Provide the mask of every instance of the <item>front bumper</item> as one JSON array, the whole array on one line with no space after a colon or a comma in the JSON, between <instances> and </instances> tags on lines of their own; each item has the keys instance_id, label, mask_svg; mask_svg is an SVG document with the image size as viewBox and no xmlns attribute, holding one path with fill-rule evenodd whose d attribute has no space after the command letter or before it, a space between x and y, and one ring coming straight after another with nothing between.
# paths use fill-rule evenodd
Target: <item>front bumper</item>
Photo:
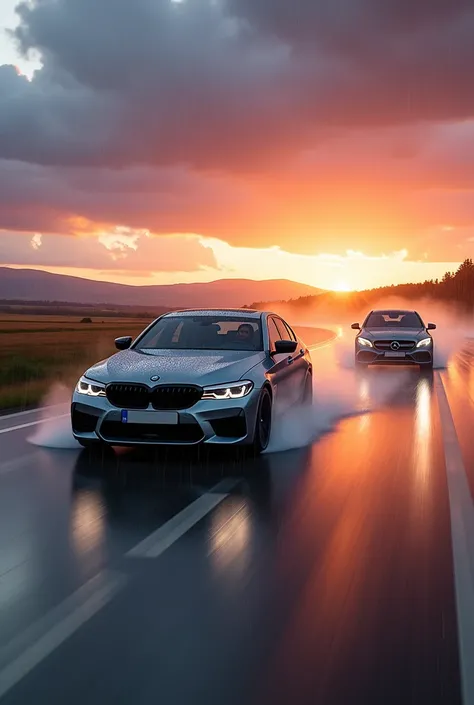
<instances>
[{"instance_id":1,"label":"front bumper","mask_svg":"<svg viewBox=\"0 0 474 705\"><path fill-rule=\"evenodd\" d=\"M395 356L392 354L387 355L387 351L378 350L374 348L360 347L356 346L356 352L355 356L356 362L366 364L399 365L406 365L431 366L433 363L433 345L429 347L421 348L403 352L403 356Z\"/></svg>"},{"instance_id":2,"label":"front bumper","mask_svg":"<svg viewBox=\"0 0 474 705\"><path fill-rule=\"evenodd\" d=\"M177 423L169 423L170 412L161 412L151 409L139 414L146 413L151 423L122 422L122 409L112 406L106 397L90 397L74 392L71 408L71 417L73 434L76 439L90 442L101 441L113 446L159 445L196 445L202 443L216 445L244 445L253 443L260 390L254 388L248 396L241 399L231 400L201 400L188 409L176 411L170 414L177 416Z\"/></svg>"}]
</instances>

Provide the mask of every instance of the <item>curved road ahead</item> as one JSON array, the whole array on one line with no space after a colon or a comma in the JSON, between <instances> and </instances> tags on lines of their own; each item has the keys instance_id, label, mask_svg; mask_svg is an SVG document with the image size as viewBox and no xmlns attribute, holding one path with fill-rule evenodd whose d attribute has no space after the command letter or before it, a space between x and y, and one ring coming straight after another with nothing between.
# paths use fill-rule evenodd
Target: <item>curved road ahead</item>
<instances>
[{"instance_id":1,"label":"curved road ahead","mask_svg":"<svg viewBox=\"0 0 474 705\"><path fill-rule=\"evenodd\" d=\"M333 432L306 448L270 454L244 465L230 455L166 452L165 457L127 452L96 462L85 451L41 449L26 442L40 417L37 411L0 418L0 704L46 703L50 705L244 705L358 705L455 705L474 702L474 597L471 560L474 561L474 349L467 346L446 371L436 371L431 380L414 371L369 369L369 385L403 374L404 384L394 388L375 411L342 420Z\"/></svg>"}]
</instances>

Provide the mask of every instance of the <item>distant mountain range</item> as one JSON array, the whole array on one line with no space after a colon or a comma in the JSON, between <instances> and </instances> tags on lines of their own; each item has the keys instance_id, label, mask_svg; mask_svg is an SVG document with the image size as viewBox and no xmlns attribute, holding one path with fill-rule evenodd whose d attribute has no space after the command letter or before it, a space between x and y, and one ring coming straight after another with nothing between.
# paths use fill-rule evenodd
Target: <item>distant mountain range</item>
<instances>
[{"instance_id":1,"label":"distant mountain range","mask_svg":"<svg viewBox=\"0 0 474 705\"><path fill-rule=\"evenodd\" d=\"M93 305L104 304L112 304L116 306L127 306L150 307L162 306L171 308L186 307L237 307L249 304L254 301L287 300L320 293L320 289L287 280L265 280L261 281L242 279L219 280L207 283L137 286L109 283L35 270L0 267L0 300L11 300L76 303Z\"/></svg>"}]
</instances>

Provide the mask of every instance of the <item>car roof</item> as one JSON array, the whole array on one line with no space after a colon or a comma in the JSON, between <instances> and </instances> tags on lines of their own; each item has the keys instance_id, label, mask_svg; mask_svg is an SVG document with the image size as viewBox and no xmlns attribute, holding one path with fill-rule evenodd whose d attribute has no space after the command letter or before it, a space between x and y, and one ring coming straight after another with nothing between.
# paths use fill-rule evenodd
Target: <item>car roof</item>
<instances>
[{"instance_id":1,"label":"car roof","mask_svg":"<svg viewBox=\"0 0 474 705\"><path fill-rule=\"evenodd\" d=\"M415 310L411 310L394 308L387 308L385 309L375 309L370 312L373 313L385 313L396 312L402 314L412 313L416 313L416 311Z\"/></svg>"},{"instance_id":2,"label":"car roof","mask_svg":"<svg viewBox=\"0 0 474 705\"><path fill-rule=\"evenodd\" d=\"M197 315L206 316L213 316L232 317L237 314L251 318L260 318L263 312L252 309L240 308L230 309L232 308L224 309L215 308L217 309L186 309L174 311L164 314L167 316L172 316L176 315L185 316L193 316Z\"/></svg>"}]
</instances>

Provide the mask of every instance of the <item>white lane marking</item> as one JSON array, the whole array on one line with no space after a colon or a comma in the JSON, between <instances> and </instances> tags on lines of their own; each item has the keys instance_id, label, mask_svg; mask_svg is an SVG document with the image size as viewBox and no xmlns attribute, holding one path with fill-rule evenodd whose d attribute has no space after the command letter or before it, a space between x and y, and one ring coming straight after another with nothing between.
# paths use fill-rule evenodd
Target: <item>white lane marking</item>
<instances>
[{"instance_id":1,"label":"white lane marking","mask_svg":"<svg viewBox=\"0 0 474 705\"><path fill-rule=\"evenodd\" d=\"M20 468L24 465L35 460L38 456L38 452L24 455L24 456L0 463L0 476L6 475Z\"/></svg>"},{"instance_id":2,"label":"white lane marking","mask_svg":"<svg viewBox=\"0 0 474 705\"><path fill-rule=\"evenodd\" d=\"M126 555L130 557L149 558L157 558L189 530L209 513L229 495L226 493L206 493L193 502L142 541L128 551Z\"/></svg>"},{"instance_id":3,"label":"white lane marking","mask_svg":"<svg viewBox=\"0 0 474 705\"><path fill-rule=\"evenodd\" d=\"M36 425L53 421L61 418L65 418L71 415L69 414L63 414L61 415L55 416L30 422L2 429L0 429L0 434L4 434L10 432L11 432Z\"/></svg>"},{"instance_id":4,"label":"white lane marking","mask_svg":"<svg viewBox=\"0 0 474 705\"><path fill-rule=\"evenodd\" d=\"M7 414L0 414L0 422L7 419L12 418L29 415L31 414L38 413L45 410L58 408L62 406L66 406L66 403L59 403L61 404L56 404L45 407L37 407L33 409Z\"/></svg>"},{"instance_id":5,"label":"white lane marking","mask_svg":"<svg viewBox=\"0 0 474 705\"><path fill-rule=\"evenodd\" d=\"M453 554L455 584L462 687L464 705L474 705L474 511L468 482L453 418L441 375L437 371L435 382L442 427L451 521L451 534Z\"/></svg>"},{"instance_id":6,"label":"white lane marking","mask_svg":"<svg viewBox=\"0 0 474 705\"><path fill-rule=\"evenodd\" d=\"M118 591L124 587L127 579L123 574L104 570L89 581L50 612L7 645L0 653L0 699L39 664L85 624L89 620L111 601Z\"/></svg>"},{"instance_id":7,"label":"white lane marking","mask_svg":"<svg viewBox=\"0 0 474 705\"><path fill-rule=\"evenodd\" d=\"M155 558L159 556L209 513L228 496L231 489L238 484L239 478L229 477L223 479L211 489L190 504L130 550L125 555L129 557L150 558Z\"/></svg>"}]
</instances>

